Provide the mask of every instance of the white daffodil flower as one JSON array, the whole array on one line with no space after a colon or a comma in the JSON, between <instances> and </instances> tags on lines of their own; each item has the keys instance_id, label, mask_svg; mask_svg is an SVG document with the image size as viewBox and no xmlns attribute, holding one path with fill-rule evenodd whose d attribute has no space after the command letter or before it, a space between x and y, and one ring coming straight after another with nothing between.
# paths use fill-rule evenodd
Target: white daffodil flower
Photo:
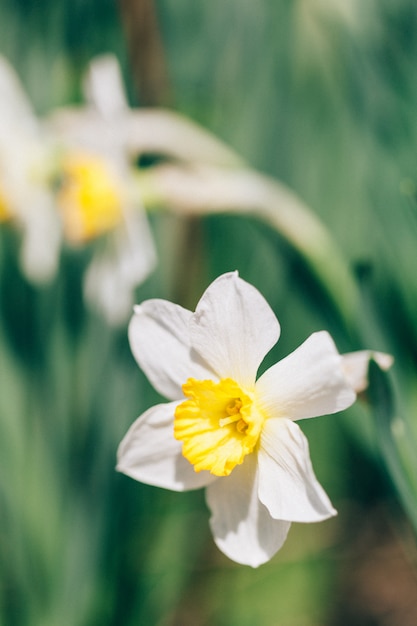
<instances>
[{"instance_id":1,"label":"white daffodil flower","mask_svg":"<svg viewBox=\"0 0 417 626\"><path fill-rule=\"evenodd\" d=\"M257 378L258 367L279 338L280 326L272 310L259 292L235 273L228 273L221 276L210 285L201 298L194 313L164 300L149 300L136 307L129 328L130 345L137 362L157 391L170 401L150 408L132 426L119 446L117 469L141 482L177 491L206 487L206 499L211 512L210 524L216 545L233 561L256 567L270 559L283 545L292 522L318 522L337 514L313 472L307 440L295 421L337 412L347 408L355 401L356 394L343 369L343 360L328 332L315 332L296 350Z\"/></svg>"},{"instance_id":2,"label":"white daffodil flower","mask_svg":"<svg viewBox=\"0 0 417 626\"><path fill-rule=\"evenodd\" d=\"M82 108L57 110L50 118L49 126L61 148L59 178L56 199L63 221L64 235L69 243L76 246L95 241L96 251L86 273L84 284L84 294L87 302L102 313L110 324L117 325L126 321L132 308L134 289L155 269L156 255L152 237L132 169L131 156L126 139L125 119L128 109L118 65L114 58L105 56L91 62L84 83L84 90L88 105Z\"/></svg>"},{"instance_id":3,"label":"white daffodil flower","mask_svg":"<svg viewBox=\"0 0 417 626\"><path fill-rule=\"evenodd\" d=\"M14 71L6 60L0 56L0 221L10 221L21 231L22 237L20 256L20 263L22 270L29 280L36 282L45 282L53 277L57 269L60 246L60 224L55 209L53 196L48 187L48 170L50 144L46 135L35 115Z\"/></svg>"}]
</instances>

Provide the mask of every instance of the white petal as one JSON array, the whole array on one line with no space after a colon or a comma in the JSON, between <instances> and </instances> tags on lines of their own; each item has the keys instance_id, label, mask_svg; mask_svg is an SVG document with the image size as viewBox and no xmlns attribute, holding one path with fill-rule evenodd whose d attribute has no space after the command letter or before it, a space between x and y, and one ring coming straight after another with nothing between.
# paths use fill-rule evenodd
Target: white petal
<instances>
[{"instance_id":1,"label":"white petal","mask_svg":"<svg viewBox=\"0 0 417 626\"><path fill-rule=\"evenodd\" d=\"M131 320L128 331L130 347L137 362L157 391L172 401L183 397L182 386L190 376L199 379L212 379L217 377L201 361L199 357L190 348L189 325L192 313L176 304L163 300L156 299L146 301L139 306L135 306L135 313Z\"/></svg>"},{"instance_id":2,"label":"white petal","mask_svg":"<svg viewBox=\"0 0 417 626\"><path fill-rule=\"evenodd\" d=\"M38 283L45 283L51 280L57 272L60 252L61 236L61 229L56 210L52 203L50 195L46 189L32 188L32 199L29 209L20 215L23 234L21 253L21 264L24 274L32 281Z\"/></svg>"},{"instance_id":3,"label":"white petal","mask_svg":"<svg viewBox=\"0 0 417 626\"><path fill-rule=\"evenodd\" d=\"M268 511L258 499L258 480L256 464L256 455L252 454L247 457L242 465L236 467L229 476L220 478L206 489L206 497L208 505L212 513L210 523L214 539L219 549L231 559L239 563L256 567L269 560L282 546L285 541L290 526L290 522L276 520L271 517Z\"/></svg>"},{"instance_id":4,"label":"white petal","mask_svg":"<svg viewBox=\"0 0 417 626\"><path fill-rule=\"evenodd\" d=\"M345 375L349 383L355 391L358 393L365 390L368 385L368 372L369 362L372 358L378 364L380 368L386 371L392 366L394 360L392 356L388 354L369 350L366 350L349 353L342 355L342 367Z\"/></svg>"},{"instance_id":5,"label":"white petal","mask_svg":"<svg viewBox=\"0 0 417 626\"><path fill-rule=\"evenodd\" d=\"M268 509L272 517L276 519L300 522L314 522L323 520L336 514L329 499L316 478L311 465L307 440L297 424L287 419L277 418L266 421L262 432L260 449L258 454L259 472L259 498Z\"/></svg>"},{"instance_id":6,"label":"white petal","mask_svg":"<svg viewBox=\"0 0 417 626\"><path fill-rule=\"evenodd\" d=\"M120 272L119 259L106 249L98 252L93 258L87 269L84 279L84 296L89 305L93 309L102 315L110 325L115 326L121 325L126 322L132 309L133 303L133 288L130 282L123 281L123 277Z\"/></svg>"},{"instance_id":7,"label":"white petal","mask_svg":"<svg viewBox=\"0 0 417 626\"><path fill-rule=\"evenodd\" d=\"M342 357L338 352L328 332L322 331L311 335L299 348L266 371L256 383L256 390L261 408L271 417L286 417L296 420L330 414L345 409L355 401L356 395L347 380L341 367Z\"/></svg>"},{"instance_id":8,"label":"white petal","mask_svg":"<svg viewBox=\"0 0 417 626\"><path fill-rule=\"evenodd\" d=\"M113 232L117 241L117 247L120 257L121 272L122 272L126 281L130 281L131 285L138 285L145 279L154 268L156 264L156 252L148 221L142 206L134 206L124 212L124 220L121 226Z\"/></svg>"},{"instance_id":9,"label":"white petal","mask_svg":"<svg viewBox=\"0 0 417 626\"><path fill-rule=\"evenodd\" d=\"M38 124L30 102L17 75L12 67L4 57L0 56L0 137L2 136L1 129L17 129L24 134L32 135L36 130Z\"/></svg>"},{"instance_id":10,"label":"white petal","mask_svg":"<svg viewBox=\"0 0 417 626\"><path fill-rule=\"evenodd\" d=\"M117 470L143 483L176 491L184 491L202 487L217 479L208 472L195 472L193 466L183 457L181 452L182 444L175 439L173 433L173 427L174 413L177 402L158 405L150 409L137 419L126 434L119 447Z\"/></svg>"},{"instance_id":11,"label":"white petal","mask_svg":"<svg viewBox=\"0 0 417 626\"><path fill-rule=\"evenodd\" d=\"M249 388L253 386L258 368L262 360L279 338L280 328L276 317L263 297L256 288L239 278L238 274L235 272L222 275L210 285L203 295L192 318L190 327L192 345L222 378L230 377L240 384Z\"/></svg>"},{"instance_id":12,"label":"white petal","mask_svg":"<svg viewBox=\"0 0 417 626\"><path fill-rule=\"evenodd\" d=\"M109 119L116 117L127 110L128 106L124 89L120 67L116 57L112 54L104 54L94 58L90 63L83 82L84 93L87 101L98 110L103 117Z\"/></svg>"},{"instance_id":13,"label":"white petal","mask_svg":"<svg viewBox=\"0 0 417 626\"><path fill-rule=\"evenodd\" d=\"M127 120L127 130L126 137L128 150L132 154L140 154L145 152L153 154L163 154L183 162L196 163L208 163L228 167L242 165L242 159L215 136L188 118L168 109L148 108L142 108L131 110Z\"/></svg>"},{"instance_id":14,"label":"white petal","mask_svg":"<svg viewBox=\"0 0 417 626\"><path fill-rule=\"evenodd\" d=\"M84 295L89 304L101 313L111 325L125 324L130 315L132 309L135 289L149 274L153 269L156 263L156 255L150 230L144 213L138 209L137 211L126 211L123 223L102 242L103 249L97 251L86 273L84 284Z\"/></svg>"}]
</instances>

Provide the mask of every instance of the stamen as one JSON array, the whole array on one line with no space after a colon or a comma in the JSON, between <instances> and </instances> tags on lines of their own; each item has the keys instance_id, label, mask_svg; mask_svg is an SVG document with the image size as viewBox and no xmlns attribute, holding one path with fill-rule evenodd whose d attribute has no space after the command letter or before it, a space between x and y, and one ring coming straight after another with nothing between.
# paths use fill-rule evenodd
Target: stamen
<instances>
[{"instance_id":1,"label":"stamen","mask_svg":"<svg viewBox=\"0 0 417 626\"><path fill-rule=\"evenodd\" d=\"M228 404L226 408L226 411L228 415L233 415L238 414L242 406L242 402L240 398L233 398Z\"/></svg>"},{"instance_id":2,"label":"stamen","mask_svg":"<svg viewBox=\"0 0 417 626\"><path fill-rule=\"evenodd\" d=\"M222 418L219 419L219 423L220 427L224 427L224 426L237 422L242 418L238 412L237 414Z\"/></svg>"},{"instance_id":3,"label":"stamen","mask_svg":"<svg viewBox=\"0 0 417 626\"><path fill-rule=\"evenodd\" d=\"M239 398L233 398L227 405L225 409L228 417L224 417L219 419L219 425L222 427L237 422L241 419L240 410L242 407L242 400Z\"/></svg>"},{"instance_id":4,"label":"stamen","mask_svg":"<svg viewBox=\"0 0 417 626\"><path fill-rule=\"evenodd\" d=\"M249 425L245 421L242 417L238 422L236 426L237 429L240 433L245 434L247 430Z\"/></svg>"}]
</instances>

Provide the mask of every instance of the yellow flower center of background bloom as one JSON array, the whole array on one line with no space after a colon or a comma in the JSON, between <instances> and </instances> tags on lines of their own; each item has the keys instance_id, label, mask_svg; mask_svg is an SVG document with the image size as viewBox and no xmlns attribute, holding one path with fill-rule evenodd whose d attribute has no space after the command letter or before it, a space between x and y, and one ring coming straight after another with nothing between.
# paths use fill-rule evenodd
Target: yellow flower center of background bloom
<instances>
[{"instance_id":1,"label":"yellow flower center of background bloom","mask_svg":"<svg viewBox=\"0 0 417 626\"><path fill-rule=\"evenodd\" d=\"M183 442L183 455L193 464L196 471L207 470L217 476L228 476L235 466L242 463L245 456L253 451L259 438L265 418L257 408L253 398L248 393L243 391L235 381L229 378L216 383L211 380L197 380L190 377L182 388L187 400L178 405L175 412L174 429L174 437Z\"/></svg>"},{"instance_id":2,"label":"yellow flower center of background bloom","mask_svg":"<svg viewBox=\"0 0 417 626\"><path fill-rule=\"evenodd\" d=\"M11 218L11 215L9 209L8 211L7 201L0 188L0 223L6 221Z\"/></svg>"},{"instance_id":3,"label":"yellow flower center of background bloom","mask_svg":"<svg viewBox=\"0 0 417 626\"><path fill-rule=\"evenodd\" d=\"M69 240L75 243L83 243L111 230L117 226L122 219L123 194L121 184L117 177L105 161L95 156L83 154L77 154L66 157L63 164L62 174L63 178L58 193L58 203L62 212L65 233Z\"/></svg>"}]
</instances>

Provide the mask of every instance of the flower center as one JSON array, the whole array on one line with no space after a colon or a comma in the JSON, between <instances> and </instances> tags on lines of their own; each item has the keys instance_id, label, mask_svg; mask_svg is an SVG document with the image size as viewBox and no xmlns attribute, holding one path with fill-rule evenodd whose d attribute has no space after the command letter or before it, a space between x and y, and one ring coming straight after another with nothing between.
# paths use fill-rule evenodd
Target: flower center
<instances>
[{"instance_id":1,"label":"flower center","mask_svg":"<svg viewBox=\"0 0 417 626\"><path fill-rule=\"evenodd\" d=\"M65 232L69 240L74 243L83 243L111 230L119 224L122 218L123 193L121 183L105 161L96 156L82 153L76 153L66 157L63 164L62 179L58 192L58 203L62 212Z\"/></svg>"},{"instance_id":2,"label":"flower center","mask_svg":"<svg viewBox=\"0 0 417 626\"><path fill-rule=\"evenodd\" d=\"M211 380L197 380L190 377L182 388L187 400L178 405L175 412L174 429L174 437L183 442L183 455L193 464L196 471L207 470L217 476L228 476L235 466L242 463L245 456L253 451L259 438L264 420L264 416L257 408L253 398L248 392L244 392L234 380L228 378L216 383Z\"/></svg>"},{"instance_id":3,"label":"flower center","mask_svg":"<svg viewBox=\"0 0 417 626\"><path fill-rule=\"evenodd\" d=\"M5 197L0 188L0 223L8 221L11 217L11 215L7 205L6 197Z\"/></svg>"}]
</instances>

